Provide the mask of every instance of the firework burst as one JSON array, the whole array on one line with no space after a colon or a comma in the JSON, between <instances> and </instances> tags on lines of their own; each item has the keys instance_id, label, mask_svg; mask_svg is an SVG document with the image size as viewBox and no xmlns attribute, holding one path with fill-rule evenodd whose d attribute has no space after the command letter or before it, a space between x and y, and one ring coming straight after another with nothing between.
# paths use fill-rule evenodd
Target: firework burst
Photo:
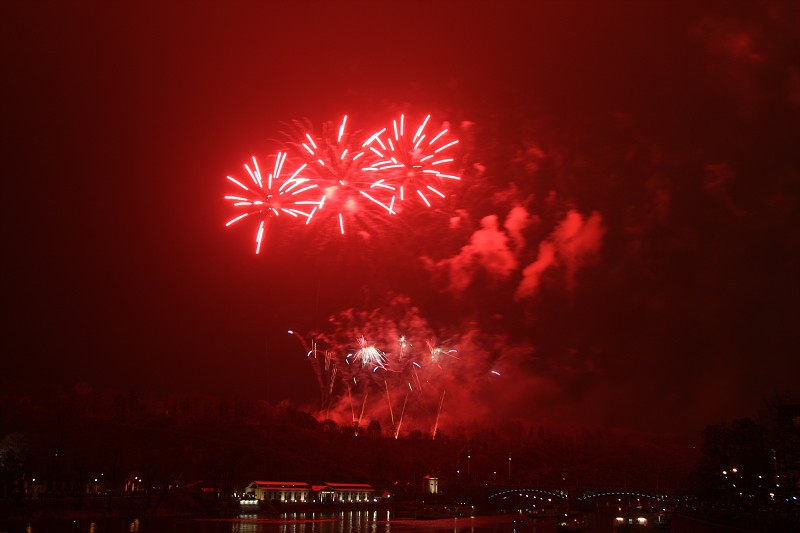
<instances>
[{"instance_id":1,"label":"firework burst","mask_svg":"<svg viewBox=\"0 0 800 533\"><path fill-rule=\"evenodd\" d=\"M375 173L381 183L388 187L393 193L392 199L402 202L414 198L430 208L432 199L445 197L444 189L447 181L460 180L460 176L451 171L456 159L449 153L459 141L450 137L447 127L442 129L437 133L430 135L425 131L432 115L427 115L419 126L411 129L407 127L405 115L401 114L398 119L393 120L391 129L385 128L368 138L363 147L369 149L379 159L370 165L367 170Z\"/></svg>"},{"instance_id":2,"label":"firework burst","mask_svg":"<svg viewBox=\"0 0 800 533\"><path fill-rule=\"evenodd\" d=\"M452 365L462 358L456 351L458 337L439 337L407 297L394 295L381 306L371 311L348 309L328 319L332 327L328 332L312 333L313 342L306 343L302 337L298 336L317 374L322 396L330 407L320 411L319 415L353 425L357 435L367 421L379 421L387 427L394 438L400 438L402 434L420 430L435 438L444 419L444 389L457 390L461 365ZM325 372L320 364L325 359L314 359L316 343L319 353L326 353L330 364L338 369L337 373Z\"/></svg>"},{"instance_id":3,"label":"firework burst","mask_svg":"<svg viewBox=\"0 0 800 533\"><path fill-rule=\"evenodd\" d=\"M408 129L405 114L393 121L391 128L385 128L366 137L348 132L348 115L338 123L324 122L318 136L309 122L293 121L283 135L290 158L302 163L287 179L283 179L284 166L289 167L286 150L278 152L271 172L264 176L255 157L245 166L249 179L227 178L238 187L238 194L225 196L238 213L227 222L228 226L248 217L257 219L256 254L261 251L266 230L271 219L285 213L307 225L325 228L342 235L353 234L365 240L380 236L389 229L397 235L404 235L402 223L396 216L402 203L431 206L433 200L444 198L447 184L460 179L452 153L458 142L445 127L434 134L427 131L431 116L426 116L419 125ZM324 240L332 235L316 234Z\"/></svg>"},{"instance_id":4,"label":"firework burst","mask_svg":"<svg viewBox=\"0 0 800 533\"><path fill-rule=\"evenodd\" d=\"M355 362L360 362L362 367L370 367L374 370L377 370L378 368L385 369L387 360L385 353L380 351L373 345L368 343L363 335L357 338L357 341L359 348L356 352L347 356L347 357Z\"/></svg>"},{"instance_id":5,"label":"firework burst","mask_svg":"<svg viewBox=\"0 0 800 533\"><path fill-rule=\"evenodd\" d=\"M459 358L455 355L458 351L454 349L448 349L441 346L438 346L435 339L429 339L425 341L429 352L429 360L431 364L435 364L441 368L441 364L445 358L449 357L451 358L458 359Z\"/></svg>"},{"instance_id":6,"label":"firework burst","mask_svg":"<svg viewBox=\"0 0 800 533\"><path fill-rule=\"evenodd\" d=\"M305 174L319 186L321 194L318 200L305 203L311 210L307 223L315 219L331 219L343 236L355 220L377 214L389 215L394 214L392 189L365 169L371 168L371 164L375 159L375 154L356 143L347 131L347 118L346 114L337 128L330 122L323 124L322 135L316 137L309 127L295 123L294 129L299 140L291 141L297 154L305 160L307 167Z\"/></svg>"},{"instance_id":7,"label":"firework burst","mask_svg":"<svg viewBox=\"0 0 800 533\"><path fill-rule=\"evenodd\" d=\"M239 214L227 222L225 226L229 226L247 217L259 219L259 223L256 235L256 255L260 252L268 221L283 214L296 218L309 218L312 212L307 208L306 199L318 186L300 175L307 165L300 166L286 179L281 178L286 158L286 152L278 152L275 158L273 170L264 178L255 156L252 157L252 167L246 163L244 167L252 182L242 181L227 175L227 179L239 188L238 194L225 196L226 200L230 201Z\"/></svg>"}]
</instances>

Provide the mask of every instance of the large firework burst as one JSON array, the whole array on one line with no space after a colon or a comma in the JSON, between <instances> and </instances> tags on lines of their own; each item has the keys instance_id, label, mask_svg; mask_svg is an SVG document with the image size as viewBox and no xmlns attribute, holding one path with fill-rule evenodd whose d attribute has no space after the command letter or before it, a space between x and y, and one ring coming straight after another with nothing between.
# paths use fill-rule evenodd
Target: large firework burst
<instances>
[{"instance_id":1,"label":"large firework burst","mask_svg":"<svg viewBox=\"0 0 800 533\"><path fill-rule=\"evenodd\" d=\"M430 136L426 130L431 118L429 114L413 131L407 128L405 114L393 121L391 129L385 128L366 136L348 131L348 116L344 115L340 123L324 122L318 135L309 121L293 121L284 135L292 158L300 162L288 179L280 178L285 166L289 167L286 151L279 151L275 158L273 170L264 177L255 156L245 168L251 180L228 179L240 188L239 194L226 196L226 200L232 201L239 215L226 222L228 226L246 217L255 217L260 220L256 236L256 252L260 253L265 232L270 219L285 213L305 224L329 228L342 235L353 233L367 239L386 229L387 224L395 225L401 202L413 198L430 207L432 200L444 197L447 184L459 179L452 151L459 141L454 139L446 126Z\"/></svg>"}]
</instances>

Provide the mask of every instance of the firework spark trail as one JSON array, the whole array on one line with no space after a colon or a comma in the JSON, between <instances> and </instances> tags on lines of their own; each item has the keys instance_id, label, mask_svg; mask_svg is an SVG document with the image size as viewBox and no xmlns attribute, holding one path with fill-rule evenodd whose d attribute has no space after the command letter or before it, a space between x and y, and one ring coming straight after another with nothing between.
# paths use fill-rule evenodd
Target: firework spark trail
<instances>
[{"instance_id":1,"label":"firework spark trail","mask_svg":"<svg viewBox=\"0 0 800 533\"><path fill-rule=\"evenodd\" d=\"M432 440L435 440L438 429L439 420L446 391L443 390L442 393L441 398L437 412L434 426L432 436Z\"/></svg>"},{"instance_id":2,"label":"firework spark trail","mask_svg":"<svg viewBox=\"0 0 800 533\"><path fill-rule=\"evenodd\" d=\"M393 206L394 198L389 187L373 177L365 169L370 167L376 156L370 151L351 142L351 136L346 131L347 115L345 115L334 136L331 122L324 124L322 136L316 137L306 130L300 137L301 141L293 143L299 155L305 159L307 167L306 175L313 176L313 181L318 184L322 195L316 200L303 203L311 210L306 223L326 215L334 220L341 234L345 234L348 219L375 211L385 214L394 214Z\"/></svg>"},{"instance_id":3,"label":"firework spark trail","mask_svg":"<svg viewBox=\"0 0 800 533\"><path fill-rule=\"evenodd\" d=\"M419 390L421 389L419 377L417 373L417 368L420 368L420 364L413 359L413 354L410 350L414 347L408 340L404 334L397 340L400 348L400 353L398 358L401 368L405 375L409 374L407 383L409 390L413 392L415 387L410 384L414 382ZM405 373L407 368L408 370L407 374Z\"/></svg>"},{"instance_id":4,"label":"firework spark trail","mask_svg":"<svg viewBox=\"0 0 800 533\"><path fill-rule=\"evenodd\" d=\"M398 119L393 120L391 129L385 128L369 137L362 147L369 148L379 159L367 168L381 178L381 182L391 189L398 201L404 201L410 196L418 199L428 207L432 206L429 199L434 197L445 198L443 190L446 181L460 180L460 176L450 170L456 160L448 153L459 141L448 137L447 127L428 139L425 130L432 115L427 115L412 137L405 124L405 117L402 113Z\"/></svg>"},{"instance_id":5,"label":"firework spark trail","mask_svg":"<svg viewBox=\"0 0 800 533\"><path fill-rule=\"evenodd\" d=\"M411 347L410 343L408 343L405 336L403 335L398 339L398 343L400 350L399 356L401 360L405 357L406 353L405 353L407 348Z\"/></svg>"},{"instance_id":6,"label":"firework spark trail","mask_svg":"<svg viewBox=\"0 0 800 533\"><path fill-rule=\"evenodd\" d=\"M355 425L356 421L355 411L354 408L352 400L352 394L351 389L349 383L347 387L348 402L350 407L353 425Z\"/></svg>"},{"instance_id":7,"label":"firework spark trail","mask_svg":"<svg viewBox=\"0 0 800 533\"><path fill-rule=\"evenodd\" d=\"M325 368L329 371L330 375L328 387L328 393L329 397L333 392L333 389L336 377L338 372L338 368L332 362L332 354L326 350L325 357Z\"/></svg>"},{"instance_id":8,"label":"firework spark trail","mask_svg":"<svg viewBox=\"0 0 800 533\"><path fill-rule=\"evenodd\" d=\"M422 358L418 361L412 361L410 366L412 379L417 389L421 391L425 389L425 387L435 376L432 367L443 370L446 358L459 359L456 355L457 350L444 348L438 345L435 338L429 338L424 341L428 349L428 355ZM409 388L413 390L410 383Z\"/></svg>"},{"instance_id":9,"label":"firework spark trail","mask_svg":"<svg viewBox=\"0 0 800 533\"><path fill-rule=\"evenodd\" d=\"M307 218L312 214L305 202L307 198L318 186L300 175L307 165L302 165L294 171L289 178L281 181L281 176L286 158L286 152L278 152L275 159L273 171L268 173L265 181L256 158L252 157L252 169L248 163L244 166L253 183L246 184L231 176L226 178L242 190L236 195L226 195L225 199L232 202L233 208L242 213L225 223L227 227L247 217L255 217L260 219L256 235L256 254L260 253L267 222L283 213L296 218L301 217Z\"/></svg>"},{"instance_id":10,"label":"firework spark trail","mask_svg":"<svg viewBox=\"0 0 800 533\"><path fill-rule=\"evenodd\" d=\"M394 431L394 439L398 439L402 424L405 412L408 399L408 393L406 393L400 415L398 423Z\"/></svg>"},{"instance_id":11,"label":"firework spark trail","mask_svg":"<svg viewBox=\"0 0 800 533\"><path fill-rule=\"evenodd\" d=\"M309 343L300 336L296 336L306 349L315 372L322 370L321 375L325 380L321 392L323 398L328 398L327 409L321 409L318 415L339 420L345 425L349 419L357 432L366 420L379 420L392 428L392 435L398 439L403 430L421 429L428 435L435 415L435 432L439 429L442 404L441 392L453 384L459 367L451 365L459 360L455 348L456 336L442 342L406 297L394 297L385 305L370 312L348 309L331 318L333 329L328 332L311 334ZM392 352L385 352L375 346L392 345ZM384 398L383 401L368 402L368 398ZM426 346L421 350L414 350L415 346ZM331 384L337 379L336 390Z\"/></svg>"},{"instance_id":12,"label":"firework spark trail","mask_svg":"<svg viewBox=\"0 0 800 533\"><path fill-rule=\"evenodd\" d=\"M304 337L295 331L289 329L288 333L294 336L301 344L306 352L306 356L313 368L320 392L320 410L325 412L327 417L333 395L333 389L338 370L330 352L326 349L322 358L318 356L319 354L316 341L312 339L310 348Z\"/></svg>"},{"instance_id":13,"label":"firework spark trail","mask_svg":"<svg viewBox=\"0 0 800 533\"><path fill-rule=\"evenodd\" d=\"M293 330L288 330L288 334L293 335L301 344L306 352L307 356L308 355L312 354L305 339L302 335L297 332Z\"/></svg>"},{"instance_id":14,"label":"firework spark trail","mask_svg":"<svg viewBox=\"0 0 800 533\"><path fill-rule=\"evenodd\" d=\"M422 388L422 384L417 371L417 368L419 368L419 364L415 362L412 363L412 368L413 376L416 382L417 387L421 390Z\"/></svg>"},{"instance_id":15,"label":"firework spark trail","mask_svg":"<svg viewBox=\"0 0 800 533\"><path fill-rule=\"evenodd\" d=\"M335 382L338 372L338 368L332 358L332 354L329 350L325 350L322 359L322 363L318 363L314 366L318 374L318 381L320 386L321 396L321 409L325 409L326 419L330 408L333 395ZM312 344L314 357L318 362L317 355L318 353L316 340ZM323 382L327 379L327 383ZM319 368L321 364L322 368Z\"/></svg>"},{"instance_id":16,"label":"firework spark trail","mask_svg":"<svg viewBox=\"0 0 800 533\"><path fill-rule=\"evenodd\" d=\"M442 359L446 356L458 359L458 357L452 354L457 353L457 350L452 349L446 350L441 347L436 345L436 339L429 339L425 341L428 347L430 355L430 362L437 365L441 368Z\"/></svg>"},{"instance_id":17,"label":"firework spark trail","mask_svg":"<svg viewBox=\"0 0 800 533\"><path fill-rule=\"evenodd\" d=\"M365 409L367 401L368 395L368 391L365 391L364 396L362 400L362 404L360 413L357 421L355 424L355 435L357 436L359 432Z\"/></svg>"},{"instance_id":18,"label":"firework spark trail","mask_svg":"<svg viewBox=\"0 0 800 533\"><path fill-rule=\"evenodd\" d=\"M385 380L384 379L385 389L386 387L387 402L391 420L392 427L394 428L395 426L395 422L393 412L388 384L389 383Z\"/></svg>"}]
</instances>

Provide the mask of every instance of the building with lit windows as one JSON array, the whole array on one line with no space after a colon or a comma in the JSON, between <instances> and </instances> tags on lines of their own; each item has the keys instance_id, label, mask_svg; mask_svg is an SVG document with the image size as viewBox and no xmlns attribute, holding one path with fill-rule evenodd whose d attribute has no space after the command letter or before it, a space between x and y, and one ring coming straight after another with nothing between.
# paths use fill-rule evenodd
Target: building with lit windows
<instances>
[{"instance_id":1,"label":"building with lit windows","mask_svg":"<svg viewBox=\"0 0 800 533\"><path fill-rule=\"evenodd\" d=\"M303 482L253 481L245 488L245 500L288 503L363 503L375 501L375 491L371 485L356 483L341 483L327 482L323 484L315 485Z\"/></svg>"},{"instance_id":2,"label":"building with lit windows","mask_svg":"<svg viewBox=\"0 0 800 533\"><path fill-rule=\"evenodd\" d=\"M371 502L375 500L374 490L369 484L343 483L335 483L327 482L318 493L317 501L324 502Z\"/></svg>"},{"instance_id":3,"label":"building with lit windows","mask_svg":"<svg viewBox=\"0 0 800 533\"><path fill-rule=\"evenodd\" d=\"M425 475L423 479L423 492L426 494L439 494L438 482L438 478L429 475Z\"/></svg>"},{"instance_id":4,"label":"building with lit windows","mask_svg":"<svg viewBox=\"0 0 800 533\"><path fill-rule=\"evenodd\" d=\"M245 493L250 499L259 500L270 502L274 501L287 502L297 502L301 503L309 501L312 489L310 484L302 482L253 481L246 488Z\"/></svg>"}]
</instances>

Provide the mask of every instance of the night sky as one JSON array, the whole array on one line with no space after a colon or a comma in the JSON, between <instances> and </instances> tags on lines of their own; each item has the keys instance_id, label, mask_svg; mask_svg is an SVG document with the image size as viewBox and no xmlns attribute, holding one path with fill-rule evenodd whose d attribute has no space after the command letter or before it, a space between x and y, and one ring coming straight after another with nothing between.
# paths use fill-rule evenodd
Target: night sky
<instances>
[{"instance_id":1,"label":"night sky","mask_svg":"<svg viewBox=\"0 0 800 533\"><path fill-rule=\"evenodd\" d=\"M354 341L360 331L392 356L393 316L404 316L425 336L459 351L438 367L421 414L445 393L440 425L475 427L505 421L682 432L755 413L769 397L800 393L799 336L800 12L793 2L487 2L138 2L132 3L4 2L0 8L2 51L4 312L0 380L5 388L40 395L86 383L94 390L135 390L139 396L196 393L318 405L320 391L301 345L287 330ZM233 192L225 175L242 177L251 155L267 161L284 144L291 121L306 120L317 130L347 114L354 129L376 130L403 113L417 123L428 113L457 137L460 180L435 207L371 221L369 234L340 235L321 225L271 224L261 254L254 254L254 222L224 227L234 212L222 196ZM367 416L382 417L379 386Z\"/></svg>"}]
</instances>

